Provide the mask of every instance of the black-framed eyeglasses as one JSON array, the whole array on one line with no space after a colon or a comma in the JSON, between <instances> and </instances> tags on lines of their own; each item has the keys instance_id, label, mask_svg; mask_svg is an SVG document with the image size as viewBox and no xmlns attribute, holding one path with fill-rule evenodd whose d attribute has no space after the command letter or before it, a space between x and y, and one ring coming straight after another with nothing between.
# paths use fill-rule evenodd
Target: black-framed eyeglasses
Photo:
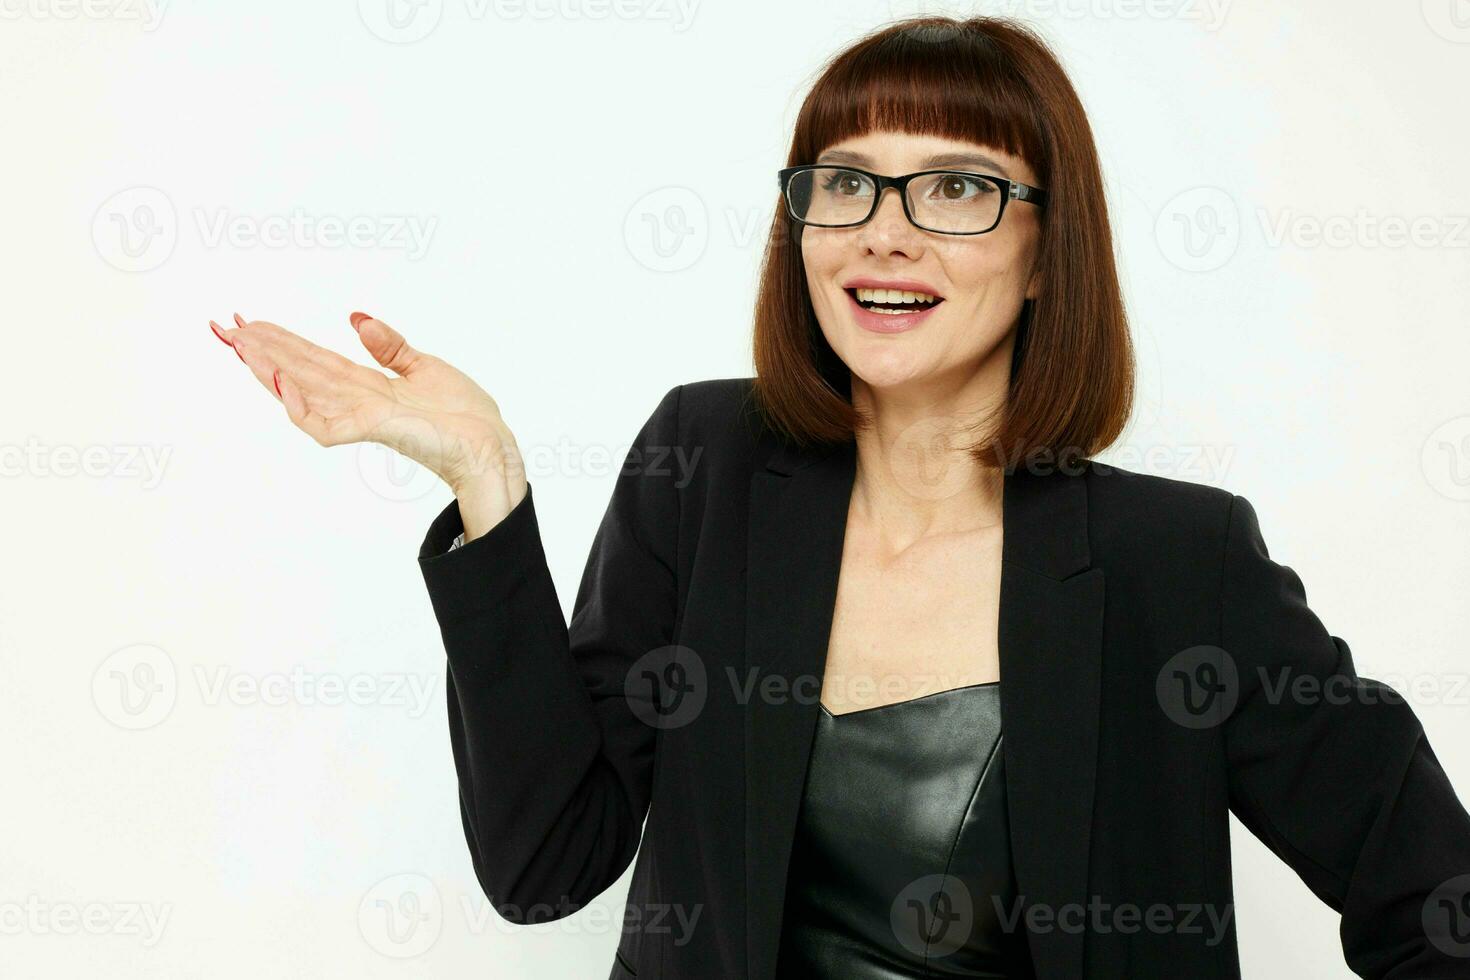
<instances>
[{"instance_id":1,"label":"black-framed eyeglasses","mask_svg":"<svg viewBox=\"0 0 1470 980\"><path fill-rule=\"evenodd\" d=\"M875 214L883 191L890 186L898 191L907 220L922 230L953 235L974 235L989 232L999 224L1007 203L1014 199L1044 207L1047 195L1045 189L993 175L953 170L930 170L890 177L847 166L808 166L786 167L777 172L788 215L801 224L827 228L854 227L866 223Z\"/></svg>"}]
</instances>

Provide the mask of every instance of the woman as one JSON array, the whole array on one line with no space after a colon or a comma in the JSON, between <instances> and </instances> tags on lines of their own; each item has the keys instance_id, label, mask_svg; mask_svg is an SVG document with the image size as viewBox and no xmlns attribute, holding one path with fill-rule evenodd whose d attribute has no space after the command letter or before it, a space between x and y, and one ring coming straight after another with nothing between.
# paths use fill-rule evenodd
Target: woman
<instances>
[{"instance_id":1,"label":"woman","mask_svg":"<svg viewBox=\"0 0 1470 980\"><path fill-rule=\"evenodd\" d=\"M1250 502L1229 491L1125 471L1089 459L1117 437L1131 408L1133 369L1096 152L1079 100L1056 59L1034 35L1007 20L920 18L879 30L833 59L804 103L781 182L755 317L755 377L692 382L669 390L638 434L592 547L568 627L561 615L515 440L490 395L374 317L352 316L364 345L392 380L259 320L216 331L283 402L290 420L325 446L368 440L391 445L442 476L455 495L431 526L418 557L448 655L448 706L464 827L479 882L504 918L525 924L564 917L598 896L638 857L612 978L1237 977L1227 816L1232 811L1338 912L1347 964L1363 977L1470 976L1462 875L1470 874L1470 821L1403 699L1354 673L1349 647L1310 612L1297 574L1269 558Z\"/></svg>"}]
</instances>

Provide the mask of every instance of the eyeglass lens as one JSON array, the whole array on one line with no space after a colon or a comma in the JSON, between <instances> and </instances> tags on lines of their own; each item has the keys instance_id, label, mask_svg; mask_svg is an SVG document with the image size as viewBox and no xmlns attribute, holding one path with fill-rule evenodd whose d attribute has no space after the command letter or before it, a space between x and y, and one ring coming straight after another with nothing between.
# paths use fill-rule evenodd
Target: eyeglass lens
<instances>
[{"instance_id":1,"label":"eyeglass lens","mask_svg":"<svg viewBox=\"0 0 1470 980\"><path fill-rule=\"evenodd\" d=\"M921 175L910 181L907 188L907 203L915 223L929 230L953 233L980 232L988 230L998 222L1003 198L1002 190L994 183L967 174L946 172ZM848 225L864 220L873 208L876 186L866 175L838 167L816 167L793 174L787 186L787 198L794 215L808 224L828 226Z\"/></svg>"}]
</instances>

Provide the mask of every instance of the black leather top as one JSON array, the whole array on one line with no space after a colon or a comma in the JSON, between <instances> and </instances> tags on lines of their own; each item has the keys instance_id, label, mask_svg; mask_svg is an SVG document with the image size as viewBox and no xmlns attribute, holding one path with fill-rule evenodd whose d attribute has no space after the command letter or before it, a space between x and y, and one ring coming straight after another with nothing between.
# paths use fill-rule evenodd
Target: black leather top
<instances>
[{"instance_id":1,"label":"black leather top","mask_svg":"<svg viewBox=\"0 0 1470 980\"><path fill-rule=\"evenodd\" d=\"M1011 863L1001 732L999 682L950 689L915 699L834 716L822 705L811 753L785 899L778 976L784 980L904 980L939 977L1033 978L1023 925L1016 917L1016 888Z\"/></svg>"}]
</instances>

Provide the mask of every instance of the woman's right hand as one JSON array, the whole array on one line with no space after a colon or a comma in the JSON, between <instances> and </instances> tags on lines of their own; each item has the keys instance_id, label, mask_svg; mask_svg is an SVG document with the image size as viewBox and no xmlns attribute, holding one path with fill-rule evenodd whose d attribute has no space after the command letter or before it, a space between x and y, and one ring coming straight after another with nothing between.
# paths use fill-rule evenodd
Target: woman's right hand
<instances>
[{"instance_id":1,"label":"woman's right hand","mask_svg":"<svg viewBox=\"0 0 1470 980\"><path fill-rule=\"evenodd\" d=\"M211 320L211 329L235 350L265 389L283 403L290 421L323 446L368 442L384 444L431 470L446 482L458 498L467 542L489 530L526 496L526 478L518 447L493 398L465 374L439 358L414 349L388 324L360 313L351 317L363 345L379 364L398 375L392 378L315 344L272 322L246 320L235 314L236 328L225 330Z\"/></svg>"}]
</instances>

